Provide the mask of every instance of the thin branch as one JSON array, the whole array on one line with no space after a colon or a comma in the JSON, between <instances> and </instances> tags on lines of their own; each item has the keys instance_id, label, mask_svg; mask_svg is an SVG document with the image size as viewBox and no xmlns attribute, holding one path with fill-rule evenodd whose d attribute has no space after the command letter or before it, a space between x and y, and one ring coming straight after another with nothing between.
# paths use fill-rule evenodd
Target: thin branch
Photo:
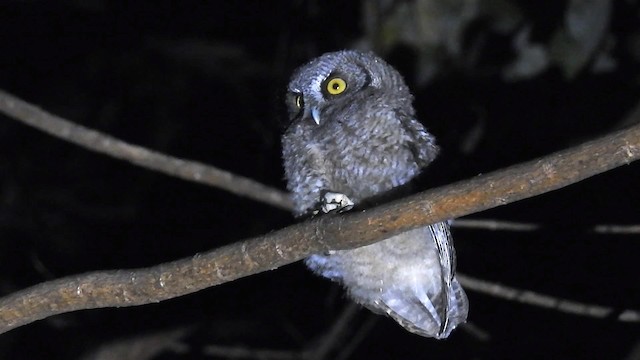
<instances>
[{"instance_id":1,"label":"thin branch","mask_svg":"<svg viewBox=\"0 0 640 360\"><path fill-rule=\"evenodd\" d=\"M610 317L622 322L640 322L640 311L631 309L621 310L610 307L592 304L588 304L551 296L524 289L520 289L503 285L498 285L495 283L475 278L462 274L458 274L458 280L467 290L471 290L507 300L514 301L529 305L552 309L558 311L586 317L599 318L606 318Z\"/></svg>"},{"instance_id":2,"label":"thin branch","mask_svg":"<svg viewBox=\"0 0 640 360\"><path fill-rule=\"evenodd\" d=\"M640 225L623 225L605 224L603 225L598 225L594 227L593 232L601 234L626 234L624 235L633 234L640 234Z\"/></svg>"},{"instance_id":3,"label":"thin branch","mask_svg":"<svg viewBox=\"0 0 640 360\"><path fill-rule=\"evenodd\" d=\"M361 306L350 301L345 307L337 319L327 333L323 335L320 342L315 347L304 352L305 356L301 357L306 360L322 360L327 359L330 352L344 342L346 337L345 334L353 322L353 320L360 310Z\"/></svg>"},{"instance_id":4,"label":"thin branch","mask_svg":"<svg viewBox=\"0 0 640 360\"><path fill-rule=\"evenodd\" d=\"M537 230L541 228L540 224L519 222L484 219L454 219L451 227L460 228L468 228L495 231L509 231L524 232Z\"/></svg>"},{"instance_id":5,"label":"thin branch","mask_svg":"<svg viewBox=\"0 0 640 360\"><path fill-rule=\"evenodd\" d=\"M535 231L545 228L540 224L524 222L517 222L487 219L469 218L462 219L454 219L451 227L463 229L466 228L477 230L501 231L524 232ZM640 225L635 224L631 225L607 224L600 224L584 230L598 234L619 235L633 235L640 234Z\"/></svg>"},{"instance_id":6,"label":"thin branch","mask_svg":"<svg viewBox=\"0 0 640 360\"><path fill-rule=\"evenodd\" d=\"M210 356L215 356L224 357L230 359L253 359L276 360L300 359L309 360L322 360L327 358L328 354L342 342L346 341L345 333L356 315L360 312L360 305L353 303L348 303L342 312L326 334L324 334L319 344L310 349L299 351L291 351L264 349L251 349L246 347L213 345L205 346L203 353ZM352 341L352 337L347 337Z\"/></svg>"},{"instance_id":7,"label":"thin branch","mask_svg":"<svg viewBox=\"0 0 640 360\"><path fill-rule=\"evenodd\" d=\"M632 346L629 353L625 358L624 356L624 360L636 360L640 359L640 340L633 345Z\"/></svg>"},{"instance_id":8,"label":"thin branch","mask_svg":"<svg viewBox=\"0 0 640 360\"><path fill-rule=\"evenodd\" d=\"M156 358L161 354L165 353L182 354L186 353L189 349L181 340L193 330L189 327L179 327L174 329L160 331L138 335L130 335L125 338L107 342L88 352L79 359L82 360L120 360L125 359L148 360Z\"/></svg>"},{"instance_id":9,"label":"thin branch","mask_svg":"<svg viewBox=\"0 0 640 360\"><path fill-rule=\"evenodd\" d=\"M460 328L478 341L483 342L487 342L491 340L491 336L489 332L470 321L466 321L468 322L462 324Z\"/></svg>"},{"instance_id":10,"label":"thin branch","mask_svg":"<svg viewBox=\"0 0 640 360\"><path fill-rule=\"evenodd\" d=\"M301 359L301 354L296 351L273 350L269 349L252 349L240 346L207 345L203 348L202 352L205 356L220 357L227 359L250 359L273 360L297 360Z\"/></svg>"},{"instance_id":11,"label":"thin branch","mask_svg":"<svg viewBox=\"0 0 640 360\"><path fill-rule=\"evenodd\" d=\"M123 141L103 133L76 124L40 109L0 89L0 112L12 118L58 138L75 144L87 149L129 162L135 165L189 181L200 183L215 187L289 211L293 210L293 204L287 193L233 173L208 165L163 154L135 145ZM533 231L541 228L540 224L484 219L456 219L451 226L458 228L470 228L497 231ZM630 234L640 233L640 226L608 225L598 225L593 231L599 233ZM640 114L640 106L638 111L634 112L626 123L636 123Z\"/></svg>"},{"instance_id":12,"label":"thin branch","mask_svg":"<svg viewBox=\"0 0 640 360\"><path fill-rule=\"evenodd\" d=\"M69 121L44 111L0 89L0 112L12 118L56 137L78 145L86 149L111 156L115 158L127 161L136 165L172 176L218 188L287 210L292 210L292 202L287 193L264 185L254 180L194 161L189 161L169 156L138 146L130 144L105 134L73 123Z\"/></svg>"},{"instance_id":13,"label":"thin branch","mask_svg":"<svg viewBox=\"0 0 640 360\"><path fill-rule=\"evenodd\" d=\"M376 323L380 319L377 315L370 314L366 320L363 324L355 333L355 334L349 337L349 342L345 346L341 347L340 352L336 355L335 360L340 360L349 359L351 355L355 350L362 342L371 331Z\"/></svg>"},{"instance_id":14,"label":"thin branch","mask_svg":"<svg viewBox=\"0 0 640 360\"><path fill-rule=\"evenodd\" d=\"M636 160L640 157L640 124L629 128L545 157L450 185L420 193L373 209L336 216L323 216L258 237L243 241L188 258L151 267L132 270L100 271L59 279L34 286L0 299L0 333L28 323L54 315L84 309L132 306L157 302L195 292L202 289L282 266L316 253L334 249L347 249L367 245L416 228L481 211L552 191ZM3 99L0 103L14 110L12 114L40 117L39 110L29 108L26 115L18 109L22 103Z\"/></svg>"}]
</instances>

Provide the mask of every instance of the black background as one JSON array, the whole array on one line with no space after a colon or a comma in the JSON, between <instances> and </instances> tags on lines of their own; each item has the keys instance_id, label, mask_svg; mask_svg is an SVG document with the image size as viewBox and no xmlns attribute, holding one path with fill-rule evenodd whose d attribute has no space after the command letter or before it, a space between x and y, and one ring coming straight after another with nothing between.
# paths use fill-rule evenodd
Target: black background
<instances>
[{"instance_id":1,"label":"black background","mask_svg":"<svg viewBox=\"0 0 640 360\"><path fill-rule=\"evenodd\" d=\"M92 1L87 2L5 1L0 6L0 87L57 115L139 145L179 157L198 160L284 190L279 138L286 124L281 98L291 70L323 52L346 48L362 36L361 4L342 1L142 2ZM144 267L180 258L290 225L295 220L286 212L218 190L165 176L70 145L5 117L0 117L0 290L3 295L44 281L93 270ZM636 105L640 94L638 63L626 45L640 32L637 4L621 1L615 5L610 28L617 41L612 53L618 64L611 72L597 73L585 69L569 80L554 66L528 80L505 82L497 70L513 56L507 36L490 35L473 67L450 63L427 83L417 83L415 55L410 48L400 46L384 56L403 73L414 92L419 117L438 139L443 153L422 178L424 188L464 179L563 149L614 130ZM541 223L545 228L534 232L493 232L482 230L454 229L460 273L546 294L622 310L640 308L639 241L638 235L601 235L588 232L596 224L640 224L639 165L631 164L554 192L470 217ZM0 335L0 359L78 358L107 342L190 325L193 330L182 340L187 350L178 355L167 350L156 359L218 358L201 354L202 347L214 344L254 348L297 351L314 347L348 303L339 287L316 277L298 263L159 304L130 308L91 310L56 316ZM640 325L608 319L592 319L498 299L469 291L471 322L490 336L484 341L461 329L445 341L420 338L380 316L351 356L355 359L639 358ZM525 9L536 40L544 42L562 21L564 1ZM362 309L334 353L338 353L374 315ZM473 151L464 151L462 145L473 129L482 129ZM484 30L482 22L467 30L469 39Z\"/></svg>"}]
</instances>

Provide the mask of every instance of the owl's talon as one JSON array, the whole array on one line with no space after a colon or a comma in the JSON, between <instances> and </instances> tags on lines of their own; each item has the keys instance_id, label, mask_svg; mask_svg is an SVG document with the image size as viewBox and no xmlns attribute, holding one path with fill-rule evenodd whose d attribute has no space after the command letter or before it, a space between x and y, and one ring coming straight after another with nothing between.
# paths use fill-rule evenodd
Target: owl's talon
<instances>
[{"instance_id":1,"label":"owl's talon","mask_svg":"<svg viewBox=\"0 0 640 360\"><path fill-rule=\"evenodd\" d=\"M325 192L322 197L321 202L321 212L327 213L335 211L340 212L344 212L349 210L353 208L354 204L352 200L346 195L341 193L331 192Z\"/></svg>"}]
</instances>

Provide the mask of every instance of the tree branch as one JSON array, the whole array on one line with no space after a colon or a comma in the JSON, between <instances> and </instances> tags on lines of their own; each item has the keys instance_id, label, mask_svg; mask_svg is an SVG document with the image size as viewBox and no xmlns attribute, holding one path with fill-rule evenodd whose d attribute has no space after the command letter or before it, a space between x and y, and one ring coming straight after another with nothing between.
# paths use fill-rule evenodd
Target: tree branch
<instances>
[{"instance_id":1,"label":"tree branch","mask_svg":"<svg viewBox=\"0 0 640 360\"><path fill-rule=\"evenodd\" d=\"M73 123L69 121L44 111L0 89L0 111L8 116L51 135L90 150L124 160L139 166L190 181L217 187L238 195L244 196L289 211L293 209L292 201L287 193L264 185L254 180L231 173L217 168L193 161L189 161L166 155L138 146L130 144L105 134Z\"/></svg>"},{"instance_id":2,"label":"tree branch","mask_svg":"<svg viewBox=\"0 0 640 360\"><path fill-rule=\"evenodd\" d=\"M612 317L621 322L640 322L640 311L632 309L618 310L611 307L583 303L572 300L555 297L524 289L520 289L475 278L462 274L458 274L458 280L466 290L471 290L507 300L514 301L533 306L546 308L581 316L604 319L602 318Z\"/></svg>"},{"instance_id":3,"label":"tree branch","mask_svg":"<svg viewBox=\"0 0 640 360\"><path fill-rule=\"evenodd\" d=\"M131 270L101 271L63 278L34 286L0 299L0 333L49 316L82 309L133 306L162 301L291 263L315 253L333 249L346 249L367 245L415 228L499 206L554 190L636 160L640 157L640 124L627 129L539 159L447 186L423 192L373 209L336 216L323 216L274 232L230 245L188 258L151 267ZM122 145L119 157L140 165L166 172L165 161L180 169L181 163L174 163L175 159L124 143L112 138L102 139L97 132L55 118L57 126L53 131L40 123L44 115L52 116L0 91L0 111L43 130L94 150L106 153L114 148L113 144ZM90 132L91 136L69 135L79 129ZM187 178L184 172L177 172L176 176ZM28 122L24 118L36 118Z\"/></svg>"},{"instance_id":4,"label":"tree branch","mask_svg":"<svg viewBox=\"0 0 640 360\"><path fill-rule=\"evenodd\" d=\"M464 219L454 219L451 227L460 228L467 228L477 230L499 231L526 232L539 230L543 228L543 225L534 223L506 221L499 220L472 218L466 218ZM636 224L627 225L613 224L600 224L582 230L599 234L618 235L633 235L640 234L640 225Z\"/></svg>"}]
</instances>

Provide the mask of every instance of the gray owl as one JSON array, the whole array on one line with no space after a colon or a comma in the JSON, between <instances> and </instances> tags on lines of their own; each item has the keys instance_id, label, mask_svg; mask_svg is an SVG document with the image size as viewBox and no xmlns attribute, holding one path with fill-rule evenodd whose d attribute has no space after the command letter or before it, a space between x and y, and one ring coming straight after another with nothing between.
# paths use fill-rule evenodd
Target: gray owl
<instances>
[{"instance_id":1,"label":"gray owl","mask_svg":"<svg viewBox=\"0 0 640 360\"><path fill-rule=\"evenodd\" d=\"M354 51L341 51L322 55L296 70L288 86L287 100L291 122L283 137L283 157L288 190L292 192L296 216L319 212L342 211L382 195L409 182L434 159L438 151L434 137L416 120L411 95L400 73L374 54ZM409 331L427 337L446 338L455 327L466 320L468 309L467 297L455 276L455 252L447 223L443 222L407 232L368 246L313 255L305 260L307 266L318 274L344 285L352 299L376 313L389 315Z\"/></svg>"}]
</instances>

